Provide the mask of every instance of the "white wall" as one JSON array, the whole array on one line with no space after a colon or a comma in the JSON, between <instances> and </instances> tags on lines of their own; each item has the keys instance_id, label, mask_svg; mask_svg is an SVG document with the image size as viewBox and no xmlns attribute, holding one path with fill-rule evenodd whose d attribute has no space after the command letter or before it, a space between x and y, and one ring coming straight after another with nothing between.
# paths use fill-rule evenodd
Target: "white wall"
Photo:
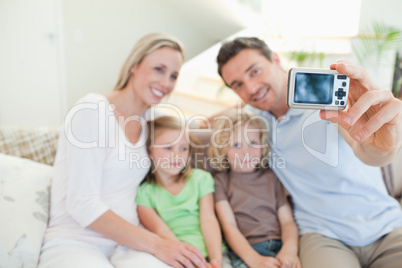
<instances>
[{"instance_id":1,"label":"white wall","mask_svg":"<svg viewBox=\"0 0 402 268\"><path fill-rule=\"evenodd\" d=\"M184 43L187 58L190 59L212 45L242 29L243 24L231 16L230 11L217 0L40 0L0 0L0 125L19 125L30 126L47 125L56 126L62 123L65 113L79 98L89 92L104 92L112 90L121 66L134 43L144 34L157 31L167 32L176 36ZM360 26L375 18L396 26L402 27L402 0L362 0ZM392 67L384 67L377 76L386 80L377 83L387 85L391 79L390 75ZM388 66L392 65L393 58L387 61Z\"/></svg>"},{"instance_id":2,"label":"white wall","mask_svg":"<svg viewBox=\"0 0 402 268\"><path fill-rule=\"evenodd\" d=\"M186 57L189 59L222 39L242 29L243 25L235 18L230 19L230 12L226 12L222 5L214 0L198 0L191 3L186 0L37 0L0 0L0 125L19 125L30 126L47 125L56 126L61 125L66 111L80 98L89 92L104 92L112 90L123 62L136 41L145 34L153 32L166 32L179 38L184 44ZM203 23L203 19L209 19L209 23ZM45 61L43 54L47 54Z\"/></svg>"},{"instance_id":3,"label":"white wall","mask_svg":"<svg viewBox=\"0 0 402 268\"><path fill-rule=\"evenodd\" d=\"M0 0L0 125L59 125L63 114L61 99L62 93L60 88L59 49L56 32L58 27L57 12L57 0Z\"/></svg>"},{"instance_id":4,"label":"white wall","mask_svg":"<svg viewBox=\"0 0 402 268\"><path fill-rule=\"evenodd\" d=\"M76 0L65 0L64 4L66 51L66 62L68 94L68 105L70 106L88 92L102 92L111 91L116 83L118 74L125 59L134 44L141 36L154 31L171 33L176 36L182 36L185 32L186 39L182 41L189 47L206 46L211 42L207 36L201 35L188 24L183 22L175 11L169 8L164 1L152 0L142 1L138 0L128 1L90 0L86 1ZM198 44L193 44L192 40L197 40Z\"/></svg>"},{"instance_id":5,"label":"white wall","mask_svg":"<svg viewBox=\"0 0 402 268\"><path fill-rule=\"evenodd\" d=\"M360 19L359 28L361 32L365 27L370 26L370 21L381 21L387 24L402 28L402 0L362 0Z\"/></svg>"}]
</instances>

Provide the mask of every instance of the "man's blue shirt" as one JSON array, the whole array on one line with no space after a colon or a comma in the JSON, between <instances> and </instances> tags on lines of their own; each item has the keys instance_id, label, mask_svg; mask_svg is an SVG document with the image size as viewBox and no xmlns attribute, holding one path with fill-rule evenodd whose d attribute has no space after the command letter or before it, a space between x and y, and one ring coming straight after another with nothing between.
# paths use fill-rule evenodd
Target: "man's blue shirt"
<instances>
[{"instance_id":1,"label":"man's blue shirt","mask_svg":"<svg viewBox=\"0 0 402 268\"><path fill-rule=\"evenodd\" d=\"M318 233L331 238L339 240L350 246L363 246L369 244L398 227L402 226L402 212L399 203L389 195L384 184L380 168L366 165L355 156L353 151L340 134L336 124L320 119L317 111L312 110L290 109L284 117L279 121L270 113L246 106L263 117L269 126L268 130L269 141L271 148L271 167L293 198L294 216L299 228L300 234L312 233Z\"/></svg>"}]
</instances>

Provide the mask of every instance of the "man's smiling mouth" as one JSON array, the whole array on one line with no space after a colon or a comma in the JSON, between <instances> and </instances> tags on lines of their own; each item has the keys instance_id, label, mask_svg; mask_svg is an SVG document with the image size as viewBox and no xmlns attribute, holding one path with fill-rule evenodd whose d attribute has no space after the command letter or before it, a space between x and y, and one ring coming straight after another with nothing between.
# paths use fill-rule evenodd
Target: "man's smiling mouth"
<instances>
[{"instance_id":1,"label":"man's smiling mouth","mask_svg":"<svg viewBox=\"0 0 402 268\"><path fill-rule=\"evenodd\" d=\"M258 95L254 98L253 97L253 102L257 102L263 98L265 97L269 90L270 89L266 88L262 90L261 90Z\"/></svg>"}]
</instances>

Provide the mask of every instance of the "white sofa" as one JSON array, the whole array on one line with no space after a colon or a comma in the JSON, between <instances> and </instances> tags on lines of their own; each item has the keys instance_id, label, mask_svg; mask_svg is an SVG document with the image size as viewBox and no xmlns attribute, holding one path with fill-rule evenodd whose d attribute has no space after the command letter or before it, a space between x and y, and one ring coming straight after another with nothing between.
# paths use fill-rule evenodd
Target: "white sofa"
<instances>
[{"instance_id":1,"label":"white sofa","mask_svg":"<svg viewBox=\"0 0 402 268\"><path fill-rule=\"evenodd\" d=\"M22 267L26 268L37 267L43 236L48 222L49 206L49 195L52 173L52 166L57 148L58 130L50 128L12 128L0 127L0 268L7 268Z\"/></svg>"},{"instance_id":2,"label":"white sofa","mask_svg":"<svg viewBox=\"0 0 402 268\"><path fill-rule=\"evenodd\" d=\"M51 182L52 168L57 147L58 129L50 128L30 128L0 127L0 268L6 268L23 267L28 268L37 266L43 237L48 220L49 204L49 191ZM402 192L402 153L393 164L383 168L385 182L391 195L400 199ZM205 144L209 139L199 136L200 140Z\"/></svg>"}]
</instances>

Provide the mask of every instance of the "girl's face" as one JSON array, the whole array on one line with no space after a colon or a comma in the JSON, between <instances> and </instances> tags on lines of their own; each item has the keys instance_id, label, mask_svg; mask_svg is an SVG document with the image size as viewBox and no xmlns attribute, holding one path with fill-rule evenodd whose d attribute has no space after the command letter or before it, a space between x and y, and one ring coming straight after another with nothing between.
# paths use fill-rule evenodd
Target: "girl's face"
<instances>
[{"instance_id":1,"label":"girl's face","mask_svg":"<svg viewBox=\"0 0 402 268\"><path fill-rule=\"evenodd\" d=\"M232 171L244 173L254 172L259 165L261 160L262 155L262 151L260 147L261 143L261 133L256 130L258 129L247 127L249 128L243 126L234 128L230 138L228 152L227 150L227 155L230 166Z\"/></svg>"},{"instance_id":2,"label":"girl's face","mask_svg":"<svg viewBox=\"0 0 402 268\"><path fill-rule=\"evenodd\" d=\"M185 135L181 130L176 130L164 128L155 131L154 144L150 146L149 151L149 156L154 164L155 174L157 178L162 176L169 177L176 176L186 167L189 156L190 147Z\"/></svg>"},{"instance_id":3,"label":"girl's face","mask_svg":"<svg viewBox=\"0 0 402 268\"><path fill-rule=\"evenodd\" d=\"M145 56L139 64L132 67L130 81L136 97L140 99L146 106L159 103L162 98L171 93L176 83L183 60L182 54L178 51L170 47L162 47Z\"/></svg>"}]
</instances>

